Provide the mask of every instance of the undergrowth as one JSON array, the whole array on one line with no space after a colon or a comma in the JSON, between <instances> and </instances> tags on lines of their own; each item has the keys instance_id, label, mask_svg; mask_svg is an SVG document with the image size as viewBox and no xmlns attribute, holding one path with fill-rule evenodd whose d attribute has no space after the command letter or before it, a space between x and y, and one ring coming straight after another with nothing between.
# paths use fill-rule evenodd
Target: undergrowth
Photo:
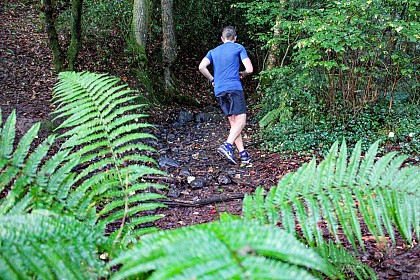
<instances>
[{"instance_id":1,"label":"undergrowth","mask_svg":"<svg viewBox=\"0 0 420 280\"><path fill-rule=\"evenodd\" d=\"M304 115L298 112L295 114L290 114L291 108L279 110L277 120L280 120L268 129L263 130L261 137L269 140L264 142L263 147L271 151L286 153L294 152L299 153L310 153L318 152L323 156L328 148L338 139L346 139L346 142L353 145L360 140L362 141L362 150L366 151L368 147L376 141L380 139L380 151L384 153L397 150L396 151L409 155L416 161L420 162L420 140L419 136L420 126L420 111L417 105L411 103L404 99L401 93L399 100L395 101L391 109L389 109L389 103L385 102L372 106L367 106L355 116L352 114L342 114L338 116L324 112L318 111L309 118L308 114ZM281 120L281 116L294 115L292 117Z\"/></svg>"}]
</instances>

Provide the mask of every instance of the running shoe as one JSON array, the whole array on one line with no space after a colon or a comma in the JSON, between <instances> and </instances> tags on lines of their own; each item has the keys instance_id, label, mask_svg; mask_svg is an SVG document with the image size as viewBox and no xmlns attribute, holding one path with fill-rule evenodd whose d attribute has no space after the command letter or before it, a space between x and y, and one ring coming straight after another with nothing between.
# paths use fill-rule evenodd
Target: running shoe
<instances>
[{"instance_id":1,"label":"running shoe","mask_svg":"<svg viewBox=\"0 0 420 280\"><path fill-rule=\"evenodd\" d=\"M249 164L251 161L251 157L247 154L245 155L241 155L241 164Z\"/></svg>"},{"instance_id":2,"label":"running shoe","mask_svg":"<svg viewBox=\"0 0 420 280\"><path fill-rule=\"evenodd\" d=\"M234 164L237 164L236 160L234 159L234 155L232 150L228 148L223 144L217 149L218 153L219 153L224 156L231 162Z\"/></svg>"}]
</instances>

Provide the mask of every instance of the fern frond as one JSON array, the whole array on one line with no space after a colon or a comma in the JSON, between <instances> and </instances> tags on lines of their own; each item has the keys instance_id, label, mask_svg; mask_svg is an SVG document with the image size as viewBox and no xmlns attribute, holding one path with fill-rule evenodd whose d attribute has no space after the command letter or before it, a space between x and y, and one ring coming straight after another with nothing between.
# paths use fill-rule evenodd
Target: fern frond
<instances>
[{"instance_id":1,"label":"fern frond","mask_svg":"<svg viewBox=\"0 0 420 280\"><path fill-rule=\"evenodd\" d=\"M3 159L8 160L10 159L12 154L13 148L13 144L15 139L16 131L15 132L16 124L16 113L14 109L7 119L2 129L1 134L0 143L1 163L0 167L3 168Z\"/></svg>"},{"instance_id":2,"label":"fern frond","mask_svg":"<svg viewBox=\"0 0 420 280\"><path fill-rule=\"evenodd\" d=\"M283 107L279 107L277 108L272 110L262 117L260 121L259 122L260 127L264 128L265 127L270 127L274 125L280 118L281 114L283 114L285 110Z\"/></svg>"},{"instance_id":3,"label":"fern frond","mask_svg":"<svg viewBox=\"0 0 420 280\"><path fill-rule=\"evenodd\" d=\"M328 260L338 268L339 268L344 275L351 276L345 278L352 279L353 274L357 279L366 279L373 280L377 279L375 272L367 265L359 261L356 256L342 248L343 247L338 246L331 241L327 242L329 243L314 248L317 253L325 259Z\"/></svg>"},{"instance_id":4,"label":"fern frond","mask_svg":"<svg viewBox=\"0 0 420 280\"><path fill-rule=\"evenodd\" d=\"M17 147L13 155L12 165L16 166L17 167L22 167L25 159L27 157L30 147L31 144L34 140L35 139L40 128L40 123L37 123L29 129L27 133L21 138Z\"/></svg>"},{"instance_id":5,"label":"fern frond","mask_svg":"<svg viewBox=\"0 0 420 280\"><path fill-rule=\"evenodd\" d=\"M8 213L20 214L42 205L48 209L60 200L56 196L59 189L63 186L68 184L68 179L72 176L69 171L77 164L77 160L69 161L65 161L69 151L64 150L47 160L47 154L55 138L54 136L50 136L29 153L30 148L40 128L40 123L33 125L24 136L19 141L13 153L13 144L15 132L16 115L13 112L8 118L2 129L2 133L0 136L0 141L3 151L0 155L1 166L0 173L0 190L7 189L7 194L0 199L0 215L4 215ZM40 192L42 195L42 199L38 200Z\"/></svg>"},{"instance_id":6,"label":"fern frond","mask_svg":"<svg viewBox=\"0 0 420 280\"><path fill-rule=\"evenodd\" d=\"M0 216L0 225L0 264L2 277L7 276L7 279L32 279L34 275L47 279L95 279L105 275L104 263L98 259L97 248L104 240L102 233L87 227L73 218L57 216L51 213L44 212L22 215Z\"/></svg>"},{"instance_id":7,"label":"fern frond","mask_svg":"<svg viewBox=\"0 0 420 280\"><path fill-rule=\"evenodd\" d=\"M97 222L105 225L117 222L121 219L128 222L126 226L121 222L121 227L127 226L130 217L141 216L143 211L163 206L158 203L148 203L142 196L155 199L162 196L145 192L147 188L140 184L143 176L151 174L158 174L165 175L162 171L141 165L145 163L156 163L154 159L143 153L156 151L142 141L156 138L152 135L141 131L152 126L139 120L147 116L138 110L146 105L135 103L137 96L124 85L118 85L119 79L108 75L89 73L62 72L59 76L59 80L54 89L53 96L58 107L56 118L64 119L63 123L58 127L67 129L60 137L67 139L63 147L78 150L68 155L71 157L80 157L80 168L75 179L77 186L67 199L69 207L79 215L92 211L93 207L103 209L96 214ZM133 196L133 191L144 192L143 196L139 193ZM128 226L129 230L122 230L128 232L133 230Z\"/></svg>"},{"instance_id":8,"label":"fern frond","mask_svg":"<svg viewBox=\"0 0 420 280\"><path fill-rule=\"evenodd\" d=\"M247 278L256 279L263 279L267 277L274 279L318 279L310 274L307 269L321 272L331 277L340 275L329 264L321 258L316 253L299 242L292 236L273 226L261 225L257 222L247 222L243 220L232 220L224 222L218 222L145 235L142 240L131 249L124 252L110 263L110 267L115 265L122 264L121 268L111 279L122 279L145 276L151 273L149 279L172 279L176 278L189 279L243 279Z\"/></svg>"},{"instance_id":9,"label":"fern frond","mask_svg":"<svg viewBox=\"0 0 420 280\"><path fill-rule=\"evenodd\" d=\"M377 157L378 142L374 143L361 160L361 142L358 142L347 163L347 149L344 140L339 151L337 142L332 146L326 158L317 167L314 160L302 167L294 173L289 173L281 179L276 187L271 189L261 207L261 202L254 203L260 195L258 190L254 198L248 198L243 210L246 214L245 218L254 217L260 220L267 218L270 223L279 225L292 234L301 235L311 247L323 246L323 239L320 232L319 223L325 221L327 230L337 243L341 244L340 236L342 232L354 249L364 248L362 228L362 223L366 225L370 233L380 242L380 238L388 235L395 243L395 231L398 231L408 244L413 244L413 232L418 238L419 230L420 210L418 202L420 195L420 167L413 166L400 168L406 157L391 153Z\"/></svg>"}]
</instances>

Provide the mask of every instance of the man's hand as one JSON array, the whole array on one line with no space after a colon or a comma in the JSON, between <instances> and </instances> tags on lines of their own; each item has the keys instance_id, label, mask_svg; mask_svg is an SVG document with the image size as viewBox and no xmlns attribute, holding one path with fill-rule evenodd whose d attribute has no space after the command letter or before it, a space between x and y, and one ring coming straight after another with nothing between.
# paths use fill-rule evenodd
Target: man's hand
<instances>
[{"instance_id":1,"label":"man's hand","mask_svg":"<svg viewBox=\"0 0 420 280\"><path fill-rule=\"evenodd\" d=\"M243 71L242 71L239 73L240 77L240 79L242 79L251 74L252 73L250 73L245 70Z\"/></svg>"}]
</instances>

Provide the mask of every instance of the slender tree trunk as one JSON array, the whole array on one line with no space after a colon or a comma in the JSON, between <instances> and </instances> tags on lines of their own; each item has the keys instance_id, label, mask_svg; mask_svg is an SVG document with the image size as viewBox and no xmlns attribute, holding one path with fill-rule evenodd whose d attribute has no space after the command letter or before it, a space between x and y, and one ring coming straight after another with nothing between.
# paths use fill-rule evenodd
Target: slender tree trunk
<instances>
[{"instance_id":1,"label":"slender tree trunk","mask_svg":"<svg viewBox=\"0 0 420 280\"><path fill-rule=\"evenodd\" d=\"M45 19L46 30L49 40L49 44L52 52L54 69L60 72L63 67L64 61L64 57L63 52L60 46L57 32L55 26L55 8L52 3L52 0L43 0L43 11Z\"/></svg>"},{"instance_id":2,"label":"slender tree trunk","mask_svg":"<svg viewBox=\"0 0 420 280\"><path fill-rule=\"evenodd\" d=\"M72 0L71 15L71 41L67 53L68 70L74 70L75 63L82 44L81 37L82 30L81 27L82 8L83 0Z\"/></svg>"},{"instance_id":3,"label":"slender tree trunk","mask_svg":"<svg viewBox=\"0 0 420 280\"><path fill-rule=\"evenodd\" d=\"M133 7L133 30L135 39L137 44L142 47L145 48L147 43L147 27L148 9L147 0L134 0Z\"/></svg>"},{"instance_id":4,"label":"slender tree trunk","mask_svg":"<svg viewBox=\"0 0 420 280\"><path fill-rule=\"evenodd\" d=\"M132 25L134 40L136 44L135 48L138 53L140 70L145 71L147 64L147 57L146 53L148 28L148 15L149 11L148 6L148 0L134 0L133 7L133 14Z\"/></svg>"},{"instance_id":5,"label":"slender tree trunk","mask_svg":"<svg viewBox=\"0 0 420 280\"><path fill-rule=\"evenodd\" d=\"M279 56L279 51L280 47L278 43L274 42L270 47L267 59L267 67L265 67L269 70L279 66L280 57ZM278 15L276 20L276 24L274 28L273 35L274 38L280 38L282 32L283 31L278 28L281 18L280 14Z\"/></svg>"},{"instance_id":6,"label":"slender tree trunk","mask_svg":"<svg viewBox=\"0 0 420 280\"><path fill-rule=\"evenodd\" d=\"M176 58L176 45L174 28L173 13L173 0L161 0L162 12L162 21L163 43L163 53L164 75L164 79L165 87L166 91L173 91L173 84L171 76L171 71L170 69L172 65Z\"/></svg>"},{"instance_id":7,"label":"slender tree trunk","mask_svg":"<svg viewBox=\"0 0 420 280\"><path fill-rule=\"evenodd\" d=\"M282 66L284 65L279 65L280 63L279 51L280 47L278 42L274 42L270 47L267 60L267 69L272 69L278 66ZM279 28L280 23L282 19L280 14L278 14L276 19L276 23L274 27L273 36L273 38L277 39L281 37L283 30ZM280 0L280 6L281 4L280 10L283 10L288 2L288 0Z\"/></svg>"}]
</instances>

